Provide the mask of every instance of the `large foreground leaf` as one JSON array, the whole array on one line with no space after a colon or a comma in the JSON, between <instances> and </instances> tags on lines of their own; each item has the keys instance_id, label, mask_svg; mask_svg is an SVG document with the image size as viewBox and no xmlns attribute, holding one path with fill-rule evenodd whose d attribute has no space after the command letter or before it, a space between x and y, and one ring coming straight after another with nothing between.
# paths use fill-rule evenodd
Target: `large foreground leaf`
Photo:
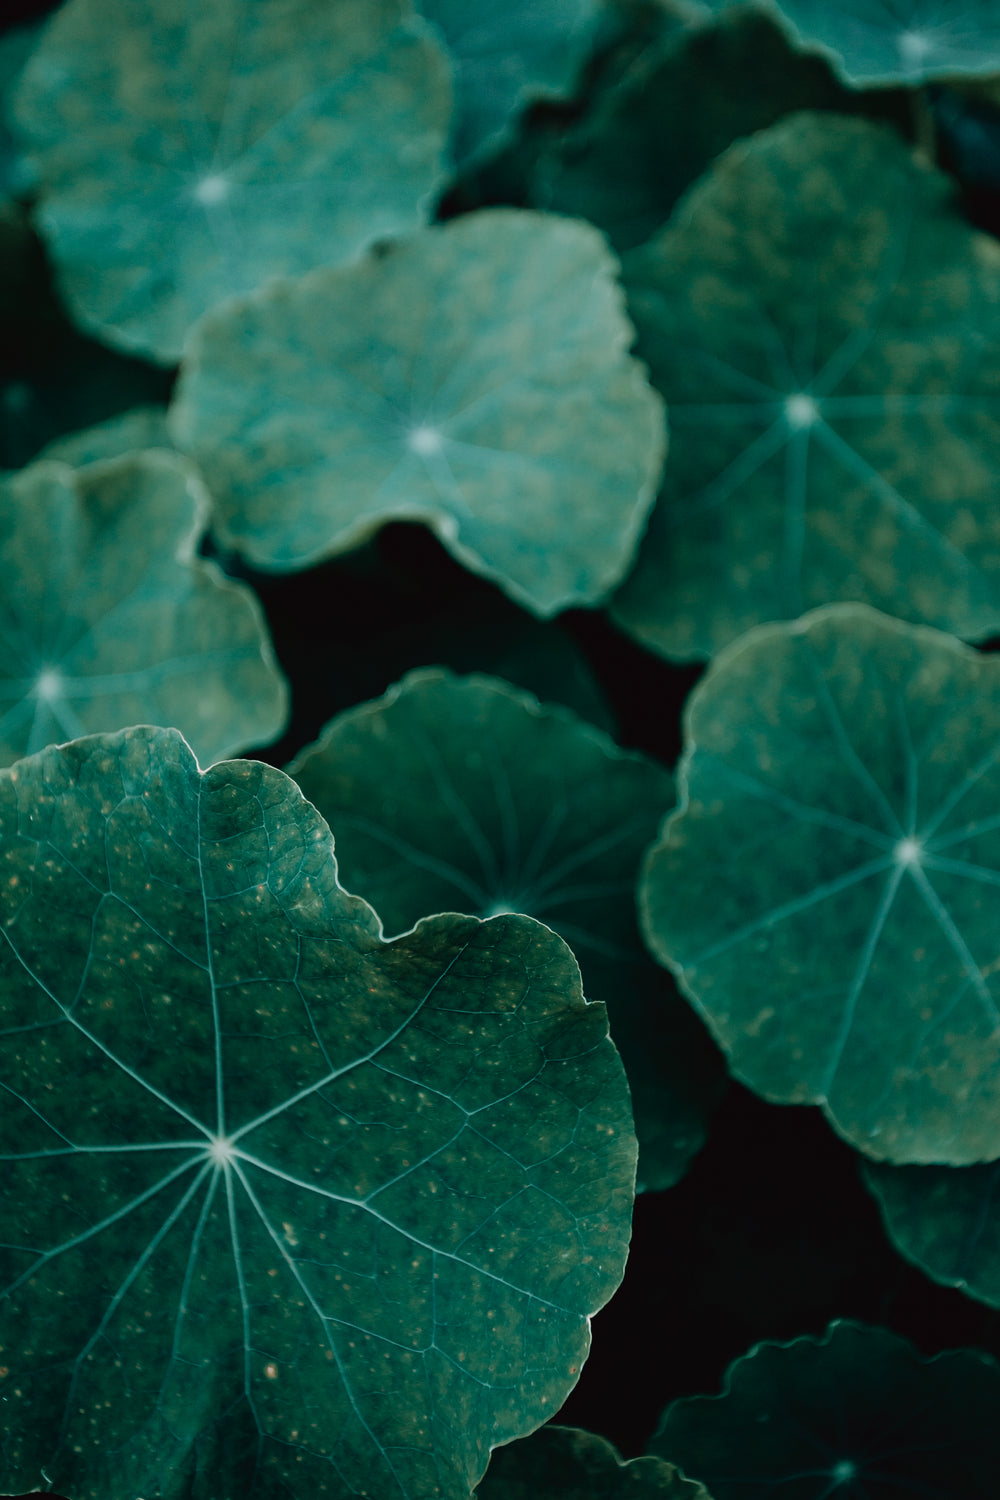
<instances>
[{"instance_id":1,"label":"large foreground leaf","mask_svg":"<svg viewBox=\"0 0 1000 1500\"><path fill-rule=\"evenodd\" d=\"M451 105L448 62L406 0L214 0L210 4L177 6L176 0L70 0L54 17L24 74L16 102L18 121L37 160L43 196L38 216L75 319L113 343L175 362L189 327L210 305L274 276L350 258L379 236L408 231L426 216L425 201L440 180Z\"/></svg>"},{"instance_id":2,"label":"large foreground leaf","mask_svg":"<svg viewBox=\"0 0 1000 1500\"><path fill-rule=\"evenodd\" d=\"M994 1500L1000 1463L1000 1433L994 1416L1000 1397L1000 1370L992 1360L972 1350L951 1351L925 1361L906 1341L885 1330L844 1321L833 1323L822 1338L800 1338L789 1344L761 1343L729 1367L721 1396L678 1400L666 1411L649 1448L703 1482L719 1500L873 1500L910 1496L933 1496L935 1500Z\"/></svg>"},{"instance_id":3,"label":"large foreground leaf","mask_svg":"<svg viewBox=\"0 0 1000 1500\"><path fill-rule=\"evenodd\" d=\"M1000 1162L966 1167L894 1167L866 1162L864 1175L882 1210L885 1226L897 1249L936 1281L960 1289L995 1308L1000 1306Z\"/></svg>"},{"instance_id":4,"label":"large foreground leaf","mask_svg":"<svg viewBox=\"0 0 1000 1500\"><path fill-rule=\"evenodd\" d=\"M625 1462L605 1438L577 1429L546 1425L530 1436L495 1450L486 1474L476 1493L477 1500L711 1500L702 1486L683 1478L674 1466L654 1457L642 1457Z\"/></svg>"},{"instance_id":5,"label":"large foreground leaf","mask_svg":"<svg viewBox=\"0 0 1000 1500\"><path fill-rule=\"evenodd\" d=\"M251 591L196 555L207 519L208 498L186 462L167 452L147 452L73 471L62 463L38 463L0 485L0 765L58 741L138 723L158 723L181 728L204 764L276 738L283 731L288 709L287 687L274 658L261 609Z\"/></svg>"},{"instance_id":6,"label":"large foreground leaf","mask_svg":"<svg viewBox=\"0 0 1000 1500\"><path fill-rule=\"evenodd\" d=\"M948 179L915 164L906 145L889 131L861 120L801 114L730 150L688 196L663 234L625 260L626 280L642 356L670 407L672 438L665 483L634 571L614 601L615 618L644 643L673 658L706 657L751 625L838 599L856 599L975 639L1000 627L1000 511L996 504L996 455L1000 447L1000 253L995 240L972 230L958 211Z\"/></svg>"},{"instance_id":7,"label":"large foreground leaf","mask_svg":"<svg viewBox=\"0 0 1000 1500\"><path fill-rule=\"evenodd\" d=\"M535 1428L570 1390L589 1346L589 1317L615 1289L623 1270L635 1156L626 1084L599 1005L584 1004L572 955L552 932L527 918L440 918L387 945L371 908L339 887L328 827L283 773L255 762L225 762L203 774L176 732L135 729L46 751L0 774L0 983L3 988L0 1303L4 1427L0 1487L20 1492L42 1482L79 1500L219 1500L219 1496L464 1500L485 1469L489 1447Z\"/></svg>"},{"instance_id":8,"label":"large foreground leaf","mask_svg":"<svg viewBox=\"0 0 1000 1500\"><path fill-rule=\"evenodd\" d=\"M640 1147L639 1184L657 1190L676 1182L705 1138L707 1116L723 1085L717 1056L688 1007L648 959L637 930L634 895L638 863L674 798L668 771L643 757L620 751L609 738L561 708L545 707L499 680L479 676L457 679L438 669L415 671L382 699L342 713L288 769L337 833L338 864L347 885L373 903L389 932L403 931L434 911L460 910L482 917L514 910L542 919L571 944L582 967L585 993L608 1005L611 1028L629 1077Z\"/></svg>"},{"instance_id":9,"label":"large foreground leaf","mask_svg":"<svg viewBox=\"0 0 1000 1500\"><path fill-rule=\"evenodd\" d=\"M663 406L626 350L633 337L603 237L584 224L528 212L497 210L466 215L385 250L353 268L320 271L228 305L205 319L193 339L172 410L172 429L179 446L195 453L217 501L218 528L223 537L260 568L292 571L354 546L392 517L426 520L460 561L500 583L519 603L542 615L603 598L627 569L658 484L664 445Z\"/></svg>"},{"instance_id":10,"label":"large foreground leaf","mask_svg":"<svg viewBox=\"0 0 1000 1500\"><path fill-rule=\"evenodd\" d=\"M647 861L639 903L650 944L704 1015L739 1077L772 1101L820 1103L839 1132L871 1155L899 1162L967 1163L1000 1156L1000 983L996 961L1000 898L1000 659L975 653L951 637L888 619L863 606L843 605L817 611L794 624L761 627L720 655L690 699L686 719L687 745L678 777L681 802Z\"/></svg>"},{"instance_id":11,"label":"large foreground leaf","mask_svg":"<svg viewBox=\"0 0 1000 1500\"><path fill-rule=\"evenodd\" d=\"M846 81L856 86L899 83L912 86L930 78L1000 73L1000 11L995 0L762 0L773 9L798 45L825 51Z\"/></svg>"}]
</instances>

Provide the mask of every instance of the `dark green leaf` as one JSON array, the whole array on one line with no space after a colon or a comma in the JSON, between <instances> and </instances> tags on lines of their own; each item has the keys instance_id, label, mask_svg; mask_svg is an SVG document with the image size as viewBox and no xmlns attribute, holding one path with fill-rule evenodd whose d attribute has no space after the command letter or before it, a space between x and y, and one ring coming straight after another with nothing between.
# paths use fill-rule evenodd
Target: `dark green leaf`
<instances>
[{"instance_id":1,"label":"dark green leaf","mask_svg":"<svg viewBox=\"0 0 1000 1500\"><path fill-rule=\"evenodd\" d=\"M959 1289L995 1308L1000 1308L1000 1162L968 1167L893 1167L866 1162L863 1173L881 1208L886 1228L898 1251L936 1281Z\"/></svg>"},{"instance_id":2,"label":"dark green leaf","mask_svg":"<svg viewBox=\"0 0 1000 1500\"><path fill-rule=\"evenodd\" d=\"M548 1425L528 1437L493 1451L487 1472L476 1493L478 1500L711 1500L702 1486L684 1479L673 1466L651 1456L624 1462L609 1442L590 1432Z\"/></svg>"}]
</instances>

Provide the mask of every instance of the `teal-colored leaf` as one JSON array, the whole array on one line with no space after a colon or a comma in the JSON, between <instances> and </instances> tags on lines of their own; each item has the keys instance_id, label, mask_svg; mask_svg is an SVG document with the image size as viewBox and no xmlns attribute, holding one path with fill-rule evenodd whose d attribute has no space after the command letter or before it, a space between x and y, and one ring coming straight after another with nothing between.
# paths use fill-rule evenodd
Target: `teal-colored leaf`
<instances>
[{"instance_id":1,"label":"teal-colored leaf","mask_svg":"<svg viewBox=\"0 0 1000 1500\"><path fill-rule=\"evenodd\" d=\"M477 1500L711 1500L702 1486L684 1479L674 1466L654 1457L642 1457L625 1462L606 1439L578 1429L547 1425L528 1437L494 1450L487 1473L476 1491Z\"/></svg>"},{"instance_id":2,"label":"teal-colored leaf","mask_svg":"<svg viewBox=\"0 0 1000 1500\"><path fill-rule=\"evenodd\" d=\"M705 1139L708 1114L721 1093L722 1075L717 1056L688 1008L644 953L636 922L634 891L638 862L674 797L668 771L638 754L622 752L607 737L561 708L545 707L501 681L476 675L460 680L439 669L415 671L380 700L342 713L288 769L337 832L338 862L347 885L375 904L388 932L404 931L430 912L458 910L485 917L500 911L523 911L547 923L571 945L581 965L585 993L607 1004L612 1033L628 1073L640 1146L639 1187L662 1189L677 1181Z\"/></svg>"},{"instance_id":3,"label":"teal-colored leaf","mask_svg":"<svg viewBox=\"0 0 1000 1500\"><path fill-rule=\"evenodd\" d=\"M589 1317L617 1287L624 1264L635 1157L625 1080L599 1005L584 1004L572 955L552 932L526 918L438 918L387 944L373 909L338 885L329 829L284 773L256 762L224 762L203 773L176 732L138 728L45 751L0 774L0 981L4 992L1 1310L3 1429L0 1487L20 1492L40 1484L81 1500L313 1499L464 1500L485 1469L490 1445L524 1434L561 1405L589 1348Z\"/></svg>"},{"instance_id":4,"label":"teal-colored leaf","mask_svg":"<svg viewBox=\"0 0 1000 1500\"><path fill-rule=\"evenodd\" d=\"M1000 1368L985 1355L964 1348L924 1359L904 1340L884 1329L838 1320L820 1338L804 1337L787 1344L761 1343L729 1367L722 1395L678 1400L667 1409L649 1449L701 1479L716 1500L840 1500L872 1500L913 1494L943 1500L994 1500L1000 1463L1000 1434L994 1417L1000 1397Z\"/></svg>"},{"instance_id":5,"label":"teal-colored leaf","mask_svg":"<svg viewBox=\"0 0 1000 1500\"><path fill-rule=\"evenodd\" d=\"M686 748L677 779L681 801L646 862L639 906L646 938L706 1019L738 1077L772 1101L820 1104L838 1131L871 1156L899 1162L969 1163L1000 1156L1000 987L995 959L1000 879L1000 660L974 652L949 636L889 619L859 604L821 609L795 623L760 627L720 655L693 693L686 712Z\"/></svg>"},{"instance_id":6,"label":"teal-colored leaf","mask_svg":"<svg viewBox=\"0 0 1000 1500\"><path fill-rule=\"evenodd\" d=\"M472 213L386 249L354 267L320 271L232 303L205 318L192 340L170 414L176 443L196 456L216 501L218 533L260 568L295 570L357 545L391 518L426 520L461 562L498 582L518 603L541 615L604 598L629 565L659 479L664 447L663 406L627 349L633 337L615 277L616 264L596 230L569 220L511 209Z\"/></svg>"},{"instance_id":7,"label":"teal-colored leaf","mask_svg":"<svg viewBox=\"0 0 1000 1500\"><path fill-rule=\"evenodd\" d=\"M798 45L826 53L845 80L856 87L898 83L912 86L932 78L997 74L1000 70L1000 11L995 0L766 0Z\"/></svg>"},{"instance_id":8,"label":"teal-colored leaf","mask_svg":"<svg viewBox=\"0 0 1000 1500\"><path fill-rule=\"evenodd\" d=\"M115 344L175 363L190 325L213 304L273 277L346 260L380 237L411 230L425 217L429 196L442 180L442 154L451 111L450 69L440 47L404 0L221 0L181 8L172 0L70 0L54 17L25 70L15 101L16 118L37 164L42 186L38 220L55 262L62 290L79 324Z\"/></svg>"},{"instance_id":9,"label":"teal-colored leaf","mask_svg":"<svg viewBox=\"0 0 1000 1500\"><path fill-rule=\"evenodd\" d=\"M625 276L642 356L670 407L672 439L664 486L634 571L613 603L614 618L643 643L672 658L708 656L745 629L835 600L862 600L897 615L976 639L1000 628L1000 511L996 503L996 465L1000 442L1000 247L960 216L949 180L916 164L904 143L884 128L859 120L801 114L731 149L691 192L661 235L626 259Z\"/></svg>"},{"instance_id":10,"label":"teal-colored leaf","mask_svg":"<svg viewBox=\"0 0 1000 1500\"><path fill-rule=\"evenodd\" d=\"M866 1162L863 1174L881 1209L886 1229L897 1250L935 1281L959 1289L994 1308L1000 1308L1000 1162L965 1167L893 1167Z\"/></svg>"},{"instance_id":11,"label":"teal-colored leaf","mask_svg":"<svg viewBox=\"0 0 1000 1500\"><path fill-rule=\"evenodd\" d=\"M0 765L54 742L137 723L161 723L182 729L204 765L239 750L272 741L282 732L288 715L287 687L275 661L260 608L249 588L225 578L214 564L196 556L208 513L207 495L186 462L169 453L148 452L75 471L62 464L41 463L8 478L0 488L0 643Z\"/></svg>"},{"instance_id":12,"label":"teal-colored leaf","mask_svg":"<svg viewBox=\"0 0 1000 1500\"><path fill-rule=\"evenodd\" d=\"M440 30L456 63L456 116L452 141L453 152L460 165L498 144L521 108L538 97L564 96L574 89L602 11L602 0L417 0L419 11Z\"/></svg>"},{"instance_id":13,"label":"teal-colored leaf","mask_svg":"<svg viewBox=\"0 0 1000 1500\"><path fill-rule=\"evenodd\" d=\"M16 26L0 35L0 194L19 196L31 192L35 185L11 125L9 106L10 100L26 61L37 42L40 29L38 22Z\"/></svg>"},{"instance_id":14,"label":"teal-colored leaf","mask_svg":"<svg viewBox=\"0 0 1000 1500\"><path fill-rule=\"evenodd\" d=\"M57 461L77 467L94 462L104 461L144 450L173 447L166 424L166 407L146 405L137 407L90 427L74 431L47 444L37 456L37 461Z\"/></svg>"}]
</instances>

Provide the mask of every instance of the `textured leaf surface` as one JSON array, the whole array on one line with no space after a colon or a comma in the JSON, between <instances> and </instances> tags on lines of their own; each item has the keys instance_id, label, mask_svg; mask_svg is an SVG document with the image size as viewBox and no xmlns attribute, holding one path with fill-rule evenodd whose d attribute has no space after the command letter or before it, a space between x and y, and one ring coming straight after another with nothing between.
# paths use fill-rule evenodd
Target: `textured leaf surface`
<instances>
[{"instance_id":1,"label":"textured leaf surface","mask_svg":"<svg viewBox=\"0 0 1000 1500\"><path fill-rule=\"evenodd\" d=\"M739 1077L770 1100L821 1104L837 1130L872 1156L898 1161L967 1163L1000 1155L1000 995L995 957L1000 883L1000 659L975 653L950 637L890 620L860 605L821 609L796 624L761 627L721 655L688 701L687 745L678 777L681 802L647 861L639 898L647 940L701 1010Z\"/></svg>"},{"instance_id":2,"label":"textured leaf surface","mask_svg":"<svg viewBox=\"0 0 1000 1500\"><path fill-rule=\"evenodd\" d=\"M536 97L565 95L574 88L602 9L601 0L418 0L419 11L439 28L456 63L456 117L451 145L459 165L497 143L520 109Z\"/></svg>"},{"instance_id":3,"label":"textured leaf surface","mask_svg":"<svg viewBox=\"0 0 1000 1500\"><path fill-rule=\"evenodd\" d=\"M624 271L641 354L670 407L672 439L664 486L634 571L614 602L615 619L645 644L673 658L707 656L754 624L838 599L853 599L975 639L1000 627L1000 515L995 500L995 466L1000 433L1000 249L959 216L946 178L916 165L902 140L864 121L801 114L732 149L690 194L661 236L629 257Z\"/></svg>"},{"instance_id":4,"label":"textured leaf surface","mask_svg":"<svg viewBox=\"0 0 1000 1500\"><path fill-rule=\"evenodd\" d=\"M217 1500L217 1496L464 1500L485 1469L489 1447L532 1429L563 1401L589 1348L589 1318L621 1280L636 1155L625 1082L601 1006L584 1004L573 957L554 933L527 919L440 918L387 945L371 908L339 887L328 827L283 773L256 762L224 762L201 775L187 745L172 731L136 729L43 752L0 775L0 981L3 985L2 1304L3 1485L26 1490L45 1480L75 1499Z\"/></svg>"},{"instance_id":5,"label":"textured leaf surface","mask_svg":"<svg viewBox=\"0 0 1000 1500\"><path fill-rule=\"evenodd\" d=\"M440 48L403 0L221 0L178 8L175 0L71 0L56 15L26 68L14 107L41 174L42 200L38 216L75 319L111 342L176 362L188 328L207 308L276 274L296 274L320 264L344 261L380 236L409 231L425 216L425 200L439 183L451 105L449 68Z\"/></svg>"},{"instance_id":6,"label":"textured leaf surface","mask_svg":"<svg viewBox=\"0 0 1000 1500\"><path fill-rule=\"evenodd\" d=\"M937 1282L959 1289L997 1309L1000 1304L1000 1162L964 1167L893 1167L866 1162L864 1175L880 1206L887 1232L898 1250Z\"/></svg>"},{"instance_id":7,"label":"textured leaf surface","mask_svg":"<svg viewBox=\"0 0 1000 1500\"><path fill-rule=\"evenodd\" d=\"M845 80L856 86L899 83L913 86L929 78L1000 73L1000 11L995 0L767 0L799 45L826 51Z\"/></svg>"},{"instance_id":8,"label":"textured leaf surface","mask_svg":"<svg viewBox=\"0 0 1000 1500\"><path fill-rule=\"evenodd\" d=\"M37 459L62 462L75 467L120 457L126 454L154 448L173 448L167 427L165 407L148 405L137 407L90 427L75 431L52 441L38 454Z\"/></svg>"},{"instance_id":9,"label":"textured leaf surface","mask_svg":"<svg viewBox=\"0 0 1000 1500\"><path fill-rule=\"evenodd\" d=\"M684 1479L673 1466L651 1456L624 1462L614 1448L602 1437L577 1429L547 1425L528 1437L494 1451L486 1475L477 1490L477 1500L648 1500L711 1500L702 1486Z\"/></svg>"},{"instance_id":10,"label":"textured leaf surface","mask_svg":"<svg viewBox=\"0 0 1000 1500\"><path fill-rule=\"evenodd\" d=\"M186 462L166 453L145 453L75 472L62 464L38 463L0 485L0 642L0 763L4 764L53 742L137 723L161 723L181 728L204 764L280 735L287 717L287 689L272 652L262 612L249 588L225 578L214 564L197 558L197 547L207 519L208 499Z\"/></svg>"},{"instance_id":11,"label":"textured leaf surface","mask_svg":"<svg viewBox=\"0 0 1000 1500\"><path fill-rule=\"evenodd\" d=\"M637 928L634 895L638 862L674 797L670 773L642 756L620 752L611 740L562 709L547 708L495 678L458 678L431 668L412 673L381 700L342 713L288 770L337 832L338 861L345 883L376 906L388 932L404 931L432 912L458 910L484 917L503 911L525 912L547 923L571 944L582 967L585 993L607 1004L612 1032L629 1076L640 1146L639 1185L659 1189L675 1183L704 1139L707 1115L723 1086L717 1057L689 1009L647 959Z\"/></svg>"},{"instance_id":12,"label":"textured leaf surface","mask_svg":"<svg viewBox=\"0 0 1000 1500\"><path fill-rule=\"evenodd\" d=\"M219 530L254 564L274 570L294 570L356 545L391 517L426 520L460 561L500 583L518 602L542 615L603 597L627 569L658 483L664 445L663 407L627 348L633 338L603 238L583 224L514 209L478 212L433 228L352 268L320 271L227 306L204 320L192 342L171 414L177 444L195 454L217 502Z\"/></svg>"},{"instance_id":13,"label":"textured leaf surface","mask_svg":"<svg viewBox=\"0 0 1000 1500\"><path fill-rule=\"evenodd\" d=\"M972 1350L950 1351L926 1361L904 1340L882 1329L836 1321L821 1339L801 1338L787 1345L762 1343L730 1366L721 1396L679 1400L667 1409L649 1449L701 1478L716 1500L809 1500L879 1500L900 1496L934 1496L936 1500L992 1500L1000 1461L1000 1438L994 1416L1000 1393L1000 1370L992 1360Z\"/></svg>"}]
</instances>

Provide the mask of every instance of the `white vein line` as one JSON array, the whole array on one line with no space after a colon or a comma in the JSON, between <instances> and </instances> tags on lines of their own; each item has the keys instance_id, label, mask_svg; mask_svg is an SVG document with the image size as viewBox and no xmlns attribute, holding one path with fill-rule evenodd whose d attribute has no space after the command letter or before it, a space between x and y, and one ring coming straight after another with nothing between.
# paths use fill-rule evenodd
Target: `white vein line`
<instances>
[{"instance_id":1,"label":"white vein line","mask_svg":"<svg viewBox=\"0 0 1000 1500\"><path fill-rule=\"evenodd\" d=\"M649 814L644 812L634 816L626 822L595 837L566 856L563 860L549 868L545 873L531 888L532 900L549 899L549 894L561 879L599 857L608 853L624 842L641 835L646 839L652 836Z\"/></svg>"},{"instance_id":2,"label":"white vein line","mask_svg":"<svg viewBox=\"0 0 1000 1500\"><path fill-rule=\"evenodd\" d=\"M530 885L543 861L547 855L558 833L569 814L570 808L564 797L560 796L556 802L549 808L541 825L521 865L520 879Z\"/></svg>"},{"instance_id":3,"label":"white vein line","mask_svg":"<svg viewBox=\"0 0 1000 1500\"><path fill-rule=\"evenodd\" d=\"M296 1263L275 1231L238 1163L234 1161L233 1168L260 1220L312 1310L319 1323L338 1370L344 1390L359 1423L368 1436L374 1448L383 1460L402 1496L406 1497L406 1491L388 1454L379 1442L358 1405L338 1348L329 1326L332 1320L322 1310L300 1272ZM308 1186L300 1182L299 1187Z\"/></svg>"},{"instance_id":4,"label":"white vein line","mask_svg":"<svg viewBox=\"0 0 1000 1500\"><path fill-rule=\"evenodd\" d=\"M882 812L888 825L900 837L904 836L904 830L893 808L883 790L858 754L849 736L842 716L830 688L815 649L806 635L798 637L807 651L817 690L822 700L828 721L841 752L860 785L868 792Z\"/></svg>"},{"instance_id":5,"label":"white vein line","mask_svg":"<svg viewBox=\"0 0 1000 1500\"><path fill-rule=\"evenodd\" d=\"M928 908L937 920L939 926L961 963L966 974L994 1024L1000 1026L1000 1012L979 968L954 920L919 864L907 866Z\"/></svg>"},{"instance_id":6,"label":"white vein line","mask_svg":"<svg viewBox=\"0 0 1000 1500\"><path fill-rule=\"evenodd\" d=\"M921 828L920 837L923 842L929 841L959 802L982 778L1000 762L1000 739L994 745L965 776L948 797L942 802L934 816ZM935 840L938 848L946 847L946 843L952 843L974 835L967 828L948 836L947 841ZM990 831L985 828L981 831Z\"/></svg>"},{"instance_id":7,"label":"white vein line","mask_svg":"<svg viewBox=\"0 0 1000 1500\"><path fill-rule=\"evenodd\" d=\"M687 972L718 956L760 931L769 929L790 917L800 914L823 901L848 889L873 875L884 872L892 863L891 856L884 856L857 867L801 896L768 911L758 918L729 934L719 942L705 949L680 966Z\"/></svg>"},{"instance_id":8,"label":"white vein line","mask_svg":"<svg viewBox=\"0 0 1000 1500\"><path fill-rule=\"evenodd\" d=\"M110 1301L94 1331L74 1361L74 1372L66 1396L58 1441L60 1448L64 1442L70 1418L70 1407L74 1398L83 1363L111 1320L130 1288L155 1253L160 1244L181 1216L210 1169L210 1163L205 1163L191 1184L137 1258Z\"/></svg>"},{"instance_id":9,"label":"white vein line","mask_svg":"<svg viewBox=\"0 0 1000 1500\"><path fill-rule=\"evenodd\" d=\"M927 848L936 851L952 847L957 843L970 841L1000 829L1000 813L964 826L943 837L923 840L923 834L919 835Z\"/></svg>"},{"instance_id":10,"label":"white vein line","mask_svg":"<svg viewBox=\"0 0 1000 1500\"><path fill-rule=\"evenodd\" d=\"M479 861L487 888L495 888L501 883L501 874L493 847L476 818L455 786L446 763L428 736L422 732L412 734L411 740L418 748L443 804L448 808Z\"/></svg>"},{"instance_id":11,"label":"white vein line","mask_svg":"<svg viewBox=\"0 0 1000 1500\"><path fill-rule=\"evenodd\" d=\"M445 880L472 900L477 910L488 903L488 893L457 867L436 858L370 820L353 815L337 818L338 828L350 827L380 842L416 866Z\"/></svg>"},{"instance_id":12,"label":"white vein line","mask_svg":"<svg viewBox=\"0 0 1000 1500\"><path fill-rule=\"evenodd\" d=\"M136 1083L209 1139L212 1134L203 1124L181 1106L160 1091L119 1058L67 1009L32 970L19 952L5 929L0 928L0 932L13 954L28 976L44 993L66 1019L104 1055Z\"/></svg>"},{"instance_id":13,"label":"white vein line","mask_svg":"<svg viewBox=\"0 0 1000 1500\"><path fill-rule=\"evenodd\" d=\"M123 1218L154 1196L199 1161L204 1161L204 1156L190 1158L126 1204L86 1230L57 1246L41 1253L33 1264L5 1288L0 1295L9 1296L21 1283L35 1274L45 1264L59 1255L84 1243Z\"/></svg>"},{"instance_id":14,"label":"white vein line","mask_svg":"<svg viewBox=\"0 0 1000 1500\"><path fill-rule=\"evenodd\" d=\"M246 1134L273 1119L353 1069L371 1061L389 1046L414 1020L454 966L470 947L467 941L459 949L414 1008L394 1030L368 1052L328 1072L314 1083L306 1086L292 1096L233 1132L229 1139L232 1144Z\"/></svg>"},{"instance_id":15,"label":"white vein line","mask_svg":"<svg viewBox=\"0 0 1000 1500\"><path fill-rule=\"evenodd\" d=\"M781 560L786 607L795 614L802 610L802 575L807 525L810 428L806 427L791 433L785 452L786 460L786 485Z\"/></svg>"},{"instance_id":16,"label":"white vein line","mask_svg":"<svg viewBox=\"0 0 1000 1500\"><path fill-rule=\"evenodd\" d=\"M750 774L736 769L715 752L706 751L703 758L716 764L727 778L761 800L777 807L802 820L856 837L887 851L893 849L897 840L856 820L831 812L827 809L811 806L787 795Z\"/></svg>"},{"instance_id":17,"label":"white vein line","mask_svg":"<svg viewBox=\"0 0 1000 1500\"><path fill-rule=\"evenodd\" d=\"M235 1270L240 1298L241 1324L243 1333L243 1379L244 1393L258 1429L258 1449L262 1430L252 1392L252 1374L250 1362L251 1344L250 1301L247 1293L241 1246L237 1226L236 1212L231 1167L227 1161L224 1169L228 1218Z\"/></svg>"},{"instance_id":18,"label":"white vein line","mask_svg":"<svg viewBox=\"0 0 1000 1500\"><path fill-rule=\"evenodd\" d=\"M671 422L676 425L753 425L761 421L771 423L784 412L784 402L771 400L764 402L699 403L678 403L670 405Z\"/></svg>"},{"instance_id":19,"label":"white vein line","mask_svg":"<svg viewBox=\"0 0 1000 1500\"><path fill-rule=\"evenodd\" d=\"M181 1357L178 1352L181 1323L187 1312L187 1303L192 1279L200 1248L203 1232L208 1219L217 1189L220 1173L215 1169L208 1192L205 1196L193 1236L179 1295L170 1355L160 1387L154 1408L159 1409L170 1373L170 1365Z\"/></svg>"},{"instance_id":20,"label":"white vein line","mask_svg":"<svg viewBox=\"0 0 1000 1500\"><path fill-rule=\"evenodd\" d=\"M219 1137L225 1137L225 1127L221 1033L217 988L215 979L210 922L203 861L202 804L204 790L203 781L198 782L196 842L198 879L202 902L206 957L206 970L210 986L214 1049L214 1063L216 1094L216 1132Z\"/></svg>"},{"instance_id":21,"label":"white vein line","mask_svg":"<svg viewBox=\"0 0 1000 1500\"><path fill-rule=\"evenodd\" d=\"M672 502L666 516L668 523L674 526L682 524L691 516L701 514L725 502L741 484L748 480L771 458L781 450L787 439L787 428L782 416L750 443L713 479L699 489L684 497Z\"/></svg>"},{"instance_id":22,"label":"white vein line","mask_svg":"<svg viewBox=\"0 0 1000 1500\"><path fill-rule=\"evenodd\" d=\"M64 1148L55 1148L44 1150L0 1155L0 1161L23 1161L79 1155L102 1154L121 1154L165 1150L195 1149L200 1151L204 1150L204 1141L180 1141L176 1142L82 1146L71 1144Z\"/></svg>"},{"instance_id":23,"label":"white vein line","mask_svg":"<svg viewBox=\"0 0 1000 1500\"><path fill-rule=\"evenodd\" d=\"M875 953L906 867L898 863L891 871L868 931L846 999L840 1026L833 1044L833 1052L822 1086L823 1096L828 1099L843 1057L856 1018L857 1006L863 988L869 976Z\"/></svg>"},{"instance_id":24,"label":"white vein line","mask_svg":"<svg viewBox=\"0 0 1000 1500\"><path fill-rule=\"evenodd\" d=\"M965 878L971 879L981 883L1000 886L1000 872L971 862L943 857L924 851L920 857L920 863L924 866Z\"/></svg>"}]
</instances>

